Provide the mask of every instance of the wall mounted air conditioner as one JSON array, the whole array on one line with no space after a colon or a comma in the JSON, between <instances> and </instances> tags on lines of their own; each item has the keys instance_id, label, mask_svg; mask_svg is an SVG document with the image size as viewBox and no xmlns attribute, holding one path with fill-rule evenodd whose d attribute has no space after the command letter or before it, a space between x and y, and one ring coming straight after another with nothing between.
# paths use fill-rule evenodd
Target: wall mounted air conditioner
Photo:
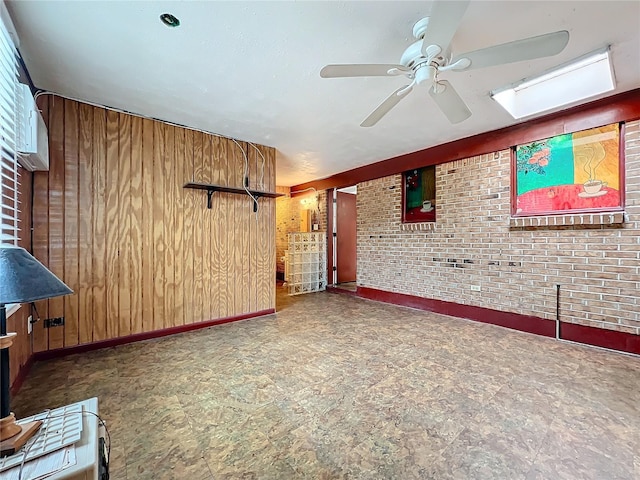
<instances>
[{"instance_id":1,"label":"wall mounted air conditioner","mask_svg":"<svg viewBox=\"0 0 640 480\"><path fill-rule=\"evenodd\" d=\"M18 161L24 168L30 171L41 170L49 170L49 159L48 136L46 126L28 86L23 84L18 84L18 103L19 107L18 118Z\"/></svg>"}]
</instances>

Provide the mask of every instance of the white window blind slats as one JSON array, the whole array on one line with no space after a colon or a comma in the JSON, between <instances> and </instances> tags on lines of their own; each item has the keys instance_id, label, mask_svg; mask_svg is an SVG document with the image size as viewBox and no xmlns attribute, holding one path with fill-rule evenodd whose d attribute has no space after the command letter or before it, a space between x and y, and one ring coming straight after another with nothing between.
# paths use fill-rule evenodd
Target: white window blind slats
<instances>
[{"instance_id":1,"label":"white window blind slats","mask_svg":"<svg viewBox=\"0 0 640 480\"><path fill-rule=\"evenodd\" d=\"M9 118L5 108L0 108L0 117L4 123L0 127L0 131L8 140L12 140L16 137L14 137L16 129L15 128L15 124L13 120L9 120ZM16 144L13 141L12 144Z\"/></svg>"},{"instance_id":2,"label":"white window blind slats","mask_svg":"<svg viewBox=\"0 0 640 480\"><path fill-rule=\"evenodd\" d=\"M9 55L13 52L14 56L16 52L14 47L10 38L4 35L0 34L0 52L3 56L2 60L7 61L5 62L11 63L11 59Z\"/></svg>"},{"instance_id":3,"label":"white window blind slats","mask_svg":"<svg viewBox=\"0 0 640 480\"><path fill-rule=\"evenodd\" d=\"M4 131L0 128L0 155L4 158L5 156L11 158L15 155L16 147L15 143L12 140L9 133L9 130Z\"/></svg>"},{"instance_id":4,"label":"white window blind slats","mask_svg":"<svg viewBox=\"0 0 640 480\"><path fill-rule=\"evenodd\" d=\"M2 221L2 227L3 231L14 231L14 234L17 227L15 223L15 219L3 218ZM9 212L5 212L2 216L7 217L13 216L14 212L15 211L11 211Z\"/></svg>"},{"instance_id":5,"label":"white window blind slats","mask_svg":"<svg viewBox=\"0 0 640 480\"><path fill-rule=\"evenodd\" d=\"M4 46L0 40L0 65L5 69L2 73L2 78L10 78L15 73L11 69L7 70L7 68L12 68L10 67L16 63L10 58L6 58L11 54L11 50L4 47Z\"/></svg>"},{"instance_id":6,"label":"white window blind slats","mask_svg":"<svg viewBox=\"0 0 640 480\"><path fill-rule=\"evenodd\" d=\"M18 199L18 190L20 185L18 172L16 143L17 119L16 113L18 108L17 89L17 53L4 24L0 20L0 242L16 244L19 239L19 221L20 205Z\"/></svg>"},{"instance_id":7,"label":"white window blind slats","mask_svg":"<svg viewBox=\"0 0 640 480\"><path fill-rule=\"evenodd\" d=\"M15 90L10 89L6 88L2 88L0 91L0 102L6 110L14 104L15 98ZM11 81L1 77L0 79L0 83L3 84L7 83L11 84Z\"/></svg>"},{"instance_id":8,"label":"white window blind slats","mask_svg":"<svg viewBox=\"0 0 640 480\"><path fill-rule=\"evenodd\" d=\"M10 58L8 58L9 54L13 50L7 46L5 39L0 36L0 55L2 55L2 58L0 58L0 63L5 64L10 64L12 63ZM10 69L7 73L11 73Z\"/></svg>"},{"instance_id":9,"label":"white window blind slats","mask_svg":"<svg viewBox=\"0 0 640 480\"><path fill-rule=\"evenodd\" d=\"M15 129L15 116L12 111L12 104L8 101L5 102L4 99L0 98L0 115L5 123L0 127L4 130L8 130L14 133ZM2 97L2 93L0 93L0 97Z\"/></svg>"},{"instance_id":10,"label":"white window blind slats","mask_svg":"<svg viewBox=\"0 0 640 480\"><path fill-rule=\"evenodd\" d=\"M6 69L11 68L16 64L8 61L1 61L0 59L0 66L2 70L0 74L0 76L3 80L7 81L11 81L12 78L18 74ZM5 52L0 52L0 55L4 55Z\"/></svg>"},{"instance_id":11,"label":"white window blind slats","mask_svg":"<svg viewBox=\"0 0 640 480\"><path fill-rule=\"evenodd\" d=\"M2 218L2 220L7 220L7 221L11 220L12 221L14 217L2 212L0 212L0 218ZM18 213L22 210L18 209Z\"/></svg>"},{"instance_id":12,"label":"white window blind slats","mask_svg":"<svg viewBox=\"0 0 640 480\"><path fill-rule=\"evenodd\" d=\"M13 63L4 60L0 60L0 65L2 68L2 72L0 73L0 77L6 81L10 81L13 75L13 73L11 70L7 70L7 68L12 68L13 64ZM0 50L0 55L4 56L5 52L1 51Z\"/></svg>"},{"instance_id":13,"label":"white window blind slats","mask_svg":"<svg viewBox=\"0 0 640 480\"><path fill-rule=\"evenodd\" d=\"M15 238L14 235L14 231L13 231L5 233L3 232L1 236L0 237L0 243L15 243L20 240L20 237Z\"/></svg>"},{"instance_id":14,"label":"white window blind slats","mask_svg":"<svg viewBox=\"0 0 640 480\"><path fill-rule=\"evenodd\" d=\"M7 188L3 190L2 198L3 202L2 208L5 209L9 208L14 209L17 203L16 190L12 188Z\"/></svg>"},{"instance_id":15,"label":"white window blind slats","mask_svg":"<svg viewBox=\"0 0 640 480\"><path fill-rule=\"evenodd\" d=\"M6 210L7 209L15 209L15 205L17 204L16 197L16 190L12 188L3 189L3 193L1 197L3 203L2 208Z\"/></svg>"},{"instance_id":16,"label":"white window blind slats","mask_svg":"<svg viewBox=\"0 0 640 480\"><path fill-rule=\"evenodd\" d=\"M2 148L4 148L11 151L12 155L16 150L16 143L15 130L11 124L10 126L8 120L0 129L0 136L2 143ZM4 115L0 111L0 117L4 123L5 121Z\"/></svg>"},{"instance_id":17,"label":"white window blind slats","mask_svg":"<svg viewBox=\"0 0 640 480\"><path fill-rule=\"evenodd\" d=\"M0 61L0 80L7 82L11 82L14 77L14 76L13 72L9 71L6 70L9 68L13 68L14 64L8 62L2 61ZM2 55L2 52L0 52L0 55Z\"/></svg>"},{"instance_id":18,"label":"white window blind slats","mask_svg":"<svg viewBox=\"0 0 640 480\"><path fill-rule=\"evenodd\" d=\"M4 173L0 173L0 177L2 177L2 179L6 179L12 181L16 180L14 176ZM17 184L18 186L20 185L19 178L19 174L18 176Z\"/></svg>"},{"instance_id":19,"label":"white window blind slats","mask_svg":"<svg viewBox=\"0 0 640 480\"><path fill-rule=\"evenodd\" d=\"M0 47L2 50L7 52L7 57L2 56L10 60L9 54L13 54L15 59L16 50L12 40L7 30L2 22L0 20L0 24L2 24L0 35Z\"/></svg>"}]
</instances>

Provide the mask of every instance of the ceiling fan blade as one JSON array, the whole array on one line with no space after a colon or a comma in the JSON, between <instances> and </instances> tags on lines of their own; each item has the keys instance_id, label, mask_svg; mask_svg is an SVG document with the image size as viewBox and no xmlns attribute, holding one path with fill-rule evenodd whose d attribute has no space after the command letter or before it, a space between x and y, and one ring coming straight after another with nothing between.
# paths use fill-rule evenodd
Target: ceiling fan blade
<instances>
[{"instance_id":1,"label":"ceiling fan blade","mask_svg":"<svg viewBox=\"0 0 640 480\"><path fill-rule=\"evenodd\" d=\"M444 79L436 83L429 91L430 95L441 110L453 125L465 120L471 116L471 112L465 103L450 83Z\"/></svg>"},{"instance_id":2,"label":"ceiling fan blade","mask_svg":"<svg viewBox=\"0 0 640 480\"><path fill-rule=\"evenodd\" d=\"M467 59L472 63L463 70L481 68L520 61L529 60L555 55L561 52L566 46L569 40L569 31L559 31L556 32L528 38L481 49L463 54L456 57L452 64L459 59Z\"/></svg>"},{"instance_id":3,"label":"ceiling fan blade","mask_svg":"<svg viewBox=\"0 0 640 480\"><path fill-rule=\"evenodd\" d=\"M370 76L391 76L411 72L407 68L401 65L389 64L336 64L332 65L326 65L320 72L320 77L325 78L353 77ZM390 70L395 71L398 73L389 73Z\"/></svg>"},{"instance_id":4,"label":"ceiling fan blade","mask_svg":"<svg viewBox=\"0 0 640 480\"><path fill-rule=\"evenodd\" d=\"M429 21L423 40L422 47L422 54L428 57L428 47L432 45L436 45L440 47L442 51L446 51L471 0L454 1L436 0L431 10Z\"/></svg>"},{"instance_id":5,"label":"ceiling fan blade","mask_svg":"<svg viewBox=\"0 0 640 480\"><path fill-rule=\"evenodd\" d=\"M399 88L390 95L361 123L360 127L370 127L374 125L386 114L402 100L407 94L411 92L413 88L413 83Z\"/></svg>"}]
</instances>

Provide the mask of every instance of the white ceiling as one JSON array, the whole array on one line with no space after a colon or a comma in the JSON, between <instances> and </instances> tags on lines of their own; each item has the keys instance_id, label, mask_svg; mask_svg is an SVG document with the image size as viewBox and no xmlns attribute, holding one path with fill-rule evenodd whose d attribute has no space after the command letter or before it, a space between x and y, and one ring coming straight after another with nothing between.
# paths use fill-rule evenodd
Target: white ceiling
<instances>
[{"instance_id":1,"label":"white ceiling","mask_svg":"<svg viewBox=\"0 0 640 480\"><path fill-rule=\"evenodd\" d=\"M219 1L13 1L7 3L21 41L21 53L36 86L59 94L278 148L277 184L291 185L515 123L513 119L488 97L488 91L540 72L611 43L618 93L640 87L640 1L472 1L452 42L452 51L459 53L552 31L569 30L571 37L566 50L554 57L466 72L445 72L440 77L451 81L474 115L461 124L451 126L424 90L417 89L371 129L358 124L392 91L408 82L403 77L320 79L319 70L328 63L398 63L403 50L413 42L412 24L429 13L432 1L223 2ZM170 12L181 20L181 27L172 30L159 22L160 13Z\"/></svg>"}]
</instances>

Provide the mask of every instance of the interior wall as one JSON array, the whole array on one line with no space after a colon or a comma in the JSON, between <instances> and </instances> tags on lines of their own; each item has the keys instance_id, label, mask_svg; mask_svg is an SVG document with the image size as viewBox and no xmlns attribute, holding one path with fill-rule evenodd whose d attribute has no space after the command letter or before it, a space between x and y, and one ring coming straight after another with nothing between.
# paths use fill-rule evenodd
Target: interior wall
<instances>
[{"instance_id":1,"label":"interior wall","mask_svg":"<svg viewBox=\"0 0 640 480\"><path fill-rule=\"evenodd\" d=\"M271 192L275 187L275 151L271 148L258 146L265 158L264 186L258 185L262 161L255 149L242 142L239 148L232 140L47 95L38 99L48 126L50 154L50 172L35 172L33 251L35 255L74 290L74 295L37 303L41 318L65 317L65 326L45 329L40 321L34 330L34 351L38 352L267 310L275 308L275 202L271 199L259 198L260 211L254 215L251 198L243 194L214 193L212 209L206 209L206 191L183 189L184 182L192 181L242 187L245 166L241 148L248 154L250 187Z\"/></svg>"},{"instance_id":2,"label":"interior wall","mask_svg":"<svg viewBox=\"0 0 640 480\"><path fill-rule=\"evenodd\" d=\"M560 285L560 321L636 334L640 334L640 195L640 121L626 123L625 149L626 201L624 223L615 225L585 225L593 222L592 214L572 215L572 225L513 227L510 222L510 151L506 150L447 163L436 166L437 221L424 231L404 228L401 219L402 175L394 175L358 184L357 206L358 228L358 286L551 319L556 316L556 285Z\"/></svg>"},{"instance_id":3,"label":"interior wall","mask_svg":"<svg viewBox=\"0 0 640 480\"><path fill-rule=\"evenodd\" d=\"M302 205L301 200L305 200L310 201L314 211L319 230L326 232L327 228L326 191L322 191L317 193L313 191L291 197L289 187L277 187L277 191L286 195L276 199L276 269L278 273L284 273L284 261L282 260L284 253L288 248L288 233L300 232L300 224L302 216L302 212L306 208Z\"/></svg>"},{"instance_id":4,"label":"interior wall","mask_svg":"<svg viewBox=\"0 0 640 480\"><path fill-rule=\"evenodd\" d=\"M30 305L26 304L21 306L18 311L7 318L7 331L17 333L13 343L9 349L10 367L10 382L12 386L16 379L20 374L20 370L28 363L32 353L31 340L27 326L27 320L30 313ZM20 186L18 194L18 198L20 205L19 221L20 225L20 238L18 245L29 251L31 250L31 236L30 232L31 222L31 179L32 173L20 168Z\"/></svg>"},{"instance_id":5,"label":"interior wall","mask_svg":"<svg viewBox=\"0 0 640 480\"><path fill-rule=\"evenodd\" d=\"M296 206L291 200L290 195L290 187L280 186L276 187L278 193L282 193L286 196L276 198L276 272L279 274L284 274L284 262L283 257L288 243L287 234L295 228L297 217L297 225L300 221Z\"/></svg>"}]
</instances>

